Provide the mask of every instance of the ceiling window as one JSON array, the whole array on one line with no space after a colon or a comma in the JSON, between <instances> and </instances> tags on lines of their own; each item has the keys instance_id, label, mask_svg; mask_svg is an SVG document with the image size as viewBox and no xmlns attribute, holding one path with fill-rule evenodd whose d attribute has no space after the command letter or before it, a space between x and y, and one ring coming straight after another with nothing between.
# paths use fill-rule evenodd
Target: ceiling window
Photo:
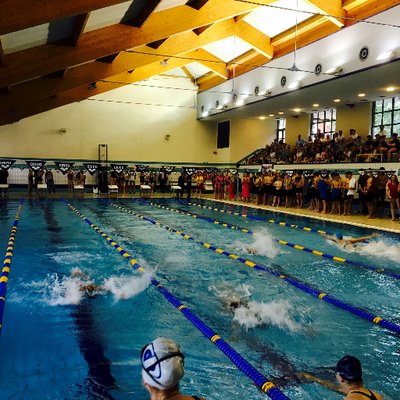
<instances>
[{"instance_id":1,"label":"ceiling window","mask_svg":"<svg viewBox=\"0 0 400 400\"><path fill-rule=\"evenodd\" d=\"M393 133L400 133L400 97L395 97L393 98L389 98L377 101L373 103L372 126L372 133L373 135L377 134L380 130L380 126L383 125L386 132L388 136L392 136Z\"/></svg>"}]
</instances>

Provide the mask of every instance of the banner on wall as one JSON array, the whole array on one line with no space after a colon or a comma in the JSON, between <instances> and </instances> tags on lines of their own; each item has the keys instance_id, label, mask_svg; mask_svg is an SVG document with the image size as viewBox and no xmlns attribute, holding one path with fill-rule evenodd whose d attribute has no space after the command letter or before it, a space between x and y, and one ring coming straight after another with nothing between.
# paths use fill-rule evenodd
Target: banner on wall
<instances>
[{"instance_id":1,"label":"banner on wall","mask_svg":"<svg viewBox=\"0 0 400 400\"><path fill-rule=\"evenodd\" d=\"M218 169L213 167L208 167L204 169L206 171L204 172L211 173L218 171Z\"/></svg>"},{"instance_id":2,"label":"banner on wall","mask_svg":"<svg viewBox=\"0 0 400 400\"><path fill-rule=\"evenodd\" d=\"M17 160L0 160L0 169L4 170L8 170L16 161Z\"/></svg>"},{"instance_id":3,"label":"banner on wall","mask_svg":"<svg viewBox=\"0 0 400 400\"><path fill-rule=\"evenodd\" d=\"M166 165L168 166L163 166L161 167L161 171L165 171L168 175L169 174L174 171L175 167L176 166L170 166Z\"/></svg>"},{"instance_id":4,"label":"banner on wall","mask_svg":"<svg viewBox=\"0 0 400 400\"><path fill-rule=\"evenodd\" d=\"M31 169L36 172L43 168L46 164L46 162L44 161L26 161L26 162Z\"/></svg>"},{"instance_id":5,"label":"banner on wall","mask_svg":"<svg viewBox=\"0 0 400 400\"><path fill-rule=\"evenodd\" d=\"M183 167L183 172L189 176L191 176L196 172L197 168L193 167Z\"/></svg>"},{"instance_id":6,"label":"banner on wall","mask_svg":"<svg viewBox=\"0 0 400 400\"><path fill-rule=\"evenodd\" d=\"M57 167L62 173L64 175L73 167L74 163L74 162L56 161L54 162Z\"/></svg>"},{"instance_id":7,"label":"banner on wall","mask_svg":"<svg viewBox=\"0 0 400 400\"><path fill-rule=\"evenodd\" d=\"M262 164L261 167L261 172L266 173L264 172L272 171L273 167L273 164Z\"/></svg>"},{"instance_id":8,"label":"banner on wall","mask_svg":"<svg viewBox=\"0 0 400 400\"><path fill-rule=\"evenodd\" d=\"M126 164L110 164L112 169L118 174L122 173L123 171L127 169L128 165Z\"/></svg>"},{"instance_id":9,"label":"banner on wall","mask_svg":"<svg viewBox=\"0 0 400 400\"><path fill-rule=\"evenodd\" d=\"M83 164L86 169L90 174L90 175L94 175L97 171L99 167L99 164L95 163L83 163Z\"/></svg>"},{"instance_id":10,"label":"banner on wall","mask_svg":"<svg viewBox=\"0 0 400 400\"><path fill-rule=\"evenodd\" d=\"M146 171L149 167L148 165L136 165L136 169L138 172L142 172Z\"/></svg>"}]
</instances>

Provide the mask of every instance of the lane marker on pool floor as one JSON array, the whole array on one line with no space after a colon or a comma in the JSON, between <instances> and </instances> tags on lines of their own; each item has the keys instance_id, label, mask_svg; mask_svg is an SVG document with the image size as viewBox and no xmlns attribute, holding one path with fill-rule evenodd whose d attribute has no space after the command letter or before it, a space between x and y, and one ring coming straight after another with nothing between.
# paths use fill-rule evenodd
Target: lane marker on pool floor
<instances>
[{"instance_id":1,"label":"lane marker on pool floor","mask_svg":"<svg viewBox=\"0 0 400 400\"><path fill-rule=\"evenodd\" d=\"M257 370L224 340L217 334L176 297L163 286L160 282L153 278L150 279L151 284L179 311L207 338L228 357L235 366L255 383L257 387L274 400L290 400L287 396L276 387L274 383L270 381ZM98 227L90 221L87 217L65 200L61 199L69 209L74 212L96 232L108 242L108 244L116 249L120 255L127 259L133 268L142 273L146 270L127 252L115 241Z\"/></svg>"},{"instance_id":2,"label":"lane marker on pool floor","mask_svg":"<svg viewBox=\"0 0 400 400\"><path fill-rule=\"evenodd\" d=\"M101 201L134 216L182 237L187 240L190 240L204 247L217 253L238 261L254 269L267 272L274 276L284 280L293 286L311 295L359 317L391 331L398 333L400 333L400 325L397 324L389 320L384 319L367 311L361 309L350 304L335 298L319 290L313 288L290 276L278 273L266 266L252 262L251 260L247 260L239 256L214 246L212 244L199 241L185 233L175 229L130 210L116 204L103 199L98 199Z\"/></svg>"},{"instance_id":3,"label":"lane marker on pool floor","mask_svg":"<svg viewBox=\"0 0 400 400\"><path fill-rule=\"evenodd\" d=\"M370 272L377 273L396 279L400 279L400 274L397 273L378 266L373 266L341 257L329 254L318 250L314 250L301 245L296 244L279 239L272 239L281 245L290 247L296 250L302 251L334 261L369 270ZM177 209L151 202L143 202L146 204L169 211L181 214L206 221L226 228L239 231L247 234L256 236L257 232L252 231L249 229L234 225L197 214L183 210Z\"/></svg>"},{"instance_id":4,"label":"lane marker on pool floor","mask_svg":"<svg viewBox=\"0 0 400 400\"><path fill-rule=\"evenodd\" d=\"M6 298L7 286L14 249L14 244L19 220L23 205L24 199L20 199L20 204L18 208L16 213L14 222L12 226L10 235L8 241L4 260L2 270L0 276L0 337L2 332L3 326L3 318Z\"/></svg>"}]
</instances>

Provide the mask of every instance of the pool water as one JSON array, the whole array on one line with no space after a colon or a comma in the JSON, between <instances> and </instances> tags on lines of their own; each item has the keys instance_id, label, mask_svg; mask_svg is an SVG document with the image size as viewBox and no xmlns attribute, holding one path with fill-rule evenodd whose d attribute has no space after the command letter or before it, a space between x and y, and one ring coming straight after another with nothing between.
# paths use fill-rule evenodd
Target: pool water
<instances>
[{"instance_id":1,"label":"pool water","mask_svg":"<svg viewBox=\"0 0 400 400\"><path fill-rule=\"evenodd\" d=\"M355 251L342 249L317 234L205 209L172 200L157 199L152 202L237 225L257 232L255 236L156 207L137 200L119 199L116 204L189 235L197 241L187 239L98 200L69 200L72 205L117 242L146 269L144 274L134 271L127 260L60 200L25 201L19 222L10 274L0 347L1 399L144 399L149 397L141 382L139 355L142 347L157 336L171 337L183 347L186 373L181 383L181 391L211 399L256 399L267 397L149 283L150 276L157 279L257 369L276 384L291 399L339 399L343 396L317 383L302 378L303 371L327 382L334 382L333 366L344 354L354 354L362 360L366 385L381 393L385 399L397 400L400 392L400 351L398 335L305 293L281 279L204 248L195 241L206 242L287 275L348 303L400 325L400 282L396 279L280 245L274 239L283 240L400 273L400 245L398 236L386 233ZM362 236L371 232L359 228L226 205L225 209L354 236ZM0 204L0 243L5 248L19 202L10 200ZM87 297L78 288L92 282L107 286L108 293ZM248 305L230 311L228 303L240 300ZM255 249L256 254L248 254L248 248ZM206 205L216 205L210 201L202 201Z\"/></svg>"}]
</instances>

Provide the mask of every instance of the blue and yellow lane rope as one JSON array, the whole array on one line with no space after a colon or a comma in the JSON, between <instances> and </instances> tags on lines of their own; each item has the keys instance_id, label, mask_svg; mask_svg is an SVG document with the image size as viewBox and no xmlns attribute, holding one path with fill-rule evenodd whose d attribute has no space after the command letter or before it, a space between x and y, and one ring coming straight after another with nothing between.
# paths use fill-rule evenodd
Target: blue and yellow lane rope
<instances>
[{"instance_id":1,"label":"blue and yellow lane rope","mask_svg":"<svg viewBox=\"0 0 400 400\"><path fill-rule=\"evenodd\" d=\"M13 258L15 239L16 234L20 215L22 211L23 203L24 199L21 199L20 204L18 208L16 213L14 222L12 226L10 235L8 241L4 260L2 270L0 276L0 337L2 332L3 326L3 319L6 297L7 287L12 259Z\"/></svg>"},{"instance_id":2,"label":"blue and yellow lane rope","mask_svg":"<svg viewBox=\"0 0 400 400\"><path fill-rule=\"evenodd\" d=\"M217 334L176 297L169 291L158 281L154 278L150 278L151 284L179 311L208 339L228 357L235 366L255 383L257 387L274 400L291 400L282 392L270 381L264 376L245 359L224 340ZM110 237L78 210L62 198L63 202L96 232L107 241L109 245L115 248L121 256L128 260L132 267L143 274L145 270L132 256Z\"/></svg>"},{"instance_id":3,"label":"blue and yellow lane rope","mask_svg":"<svg viewBox=\"0 0 400 400\"><path fill-rule=\"evenodd\" d=\"M302 282L285 274L281 274L266 266L258 264L246 259L205 242L199 241L187 234L142 215L111 202L105 201L101 199L105 203L150 223L182 237L187 240L190 240L210 250L240 262L251 268L262 271L264 271L287 282L293 286L317 298L333 305L350 313L384 328L397 333L400 333L400 325L364 310L331 296L324 292L317 289L313 288Z\"/></svg>"},{"instance_id":4,"label":"blue and yellow lane rope","mask_svg":"<svg viewBox=\"0 0 400 400\"><path fill-rule=\"evenodd\" d=\"M400 274L397 273L378 266L373 266L363 263L351 260L338 256L328 254L319 250L311 249L307 247L282 240L283 239L272 239L276 242L282 245L290 247L297 250L302 251L334 261L369 270L374 273L382 274L395 279L400 279ZM257 233L252 231L249 229L234 225L197 214L189 212L185 210L180 210L151 202L147 202L152 206L188 216L199 219L230 229L236 230L251 235L257 235Z\"/></svg>"},{"instance_id":5,"label":"blue and yellow lane rope","mask_svg":"<svg viewBox=\"0 0 400 400\"><path fill-rule=\"evenodd\" d=\"M298 230L302 230L306 232L311 232L321 234L325 234L335 236L338 234L336 233L327 231L320 229L312 228L294 224L290 224L284 221L277 221L273 219L262 218L257 216L251 215L244 213L222 209L221 208L213 207L197 203L189 202L185 202L179 201L184 205L188 205L214 211L216 212L228 214L258 221L266 222L280 226ZM268 209L263 211L269 211Z\"/></svg>"}]
</instances>

